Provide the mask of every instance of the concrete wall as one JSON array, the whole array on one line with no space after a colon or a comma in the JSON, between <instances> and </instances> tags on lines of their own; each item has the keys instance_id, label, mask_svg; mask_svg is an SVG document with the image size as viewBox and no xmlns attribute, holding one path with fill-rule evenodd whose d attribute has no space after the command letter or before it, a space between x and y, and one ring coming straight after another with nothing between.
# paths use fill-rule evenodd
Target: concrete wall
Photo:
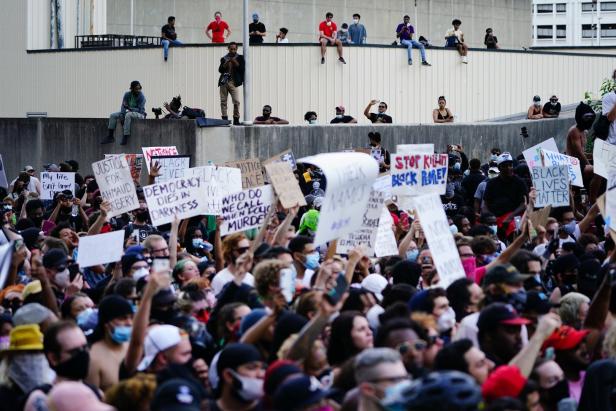
<instances>
[{"instance_id":1,"label":"concrete wall","mask_svg":"<svg viewBox=\"0 0 616 411\"><path fill-rule=\"evenodd\" d=\"M486 27L492 27L502 47L517 48L531 44L531 0L378 0L252 0L250 4L250 11L258 11L268 31L265 42L275 42L275 35L280 27L288 27L290 42L314 42L318 33L318 25L327 11L331 11L338 26L345 22L351 24L353 13L359 13L368 33L368 42L372 44L390 44L395 38L395 28L405 14L409 15L417 33L426 37L435 45L444 45L444 32L449 28L453 18L460 18L466 39L472 46L484 47L483 43ZM148 35L159 35L161 27L169 15L174 15L180 40L198 44L208 40L203 31L216 11L221 11L225 20L229 23L232 32L231 39L239 42L242 38L242 0L231 0L224 2L217 2L198 0L134 0L135 14L135 34ZM108 33L126 34L130 33L130 2L126 0L106 0Z\"/></svg>"},{"instance_id":2,"label":"concrete wall","mask_svg":"<svg viewBox=\"0 0 616 411\"><path fill-rule=\"evenodd\" d=\"M294 152L297 158L322 152L327 152L367 146L367 134L371 131L379 131L383 139L383 145L394 153L397 143L434 143L437 150L444 151L447 144L461 144L469 156L486 160L490 149L495 145L516 155L525 148L551 137L555 137L562 151L567 131L574 121L570 118L535 121L518 121L502 123L460 124L449 125L339 126L271 126L196 128L193 121L136 121L132 129L133 134L127 146L119 146L119 131L115 144L102 146L98 143L106 134L106 119L0 119L0 144L8 178L13 179L26 164L41 170L43 164L60 162L75 158L80 164L80 172L85 175L91 172L90 164L103 158L105 154L120 153L141 153L141 147L175 145L181 154L192 154L192 166L206 165L209 159L219 164L226 161L256 157L266 159L289 148ZM519 134L522 126L528 127L529 138L523 141Z\"/></svg>"}]
</instances>

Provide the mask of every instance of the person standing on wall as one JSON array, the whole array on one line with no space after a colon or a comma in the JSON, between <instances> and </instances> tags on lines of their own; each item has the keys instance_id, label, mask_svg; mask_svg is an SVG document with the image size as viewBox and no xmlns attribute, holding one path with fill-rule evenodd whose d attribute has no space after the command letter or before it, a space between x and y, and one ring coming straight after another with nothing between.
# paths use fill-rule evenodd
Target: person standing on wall
<instances>
[{"instance_id":1,"label":"person standing on wall","mask_svg":"<svg viewBox=\"0 0 616 411\"><path fill-rule=\"evenodd\" d=\"M233 103L233 125L239 125L240 114L239 109L240 105L239 94L239 87L243 84L244 78L245 63L243 56L237 53L238 46L235 42L231 42L228 46L228 54L221 58L219 68L220 77L218 83L220 95L222 119L228 121L227 100L230 93Z\"/></svg>"},{"instance_id":2,"label":"person standing on wall","mask_svg":"<svg viewBox=\"0 0 616 411\"><path fill-rule=\"evenodd\" d=\"M171 45L178 46L184 44L177 40L177 34L175 30L175 16L168 16L168 23L162 27L161 32L161 36L162 38L161 43L163 47L163 51L164 61L168 61L168 54L169 46Z\"/></svg>"},{"instance_id":3,"label":"person standing on wall","mask_svg":"<svg viewBox=\"0 0 616 411\"><path fill-rule=\"evenodd\" d=\"M347 64L342 55L343 53L342 43L337 37L337 26L335 22L333 22L333 13L327 11L326 16L326 20L320 23L319 28L319 39L321 50L321 64L325 64L325 57L326 49L328 45L336 45L339 57L339 61L344 64Z\"/></svg>"},{"instance_id":4,"label":"person standing on wall","mask_svg":"<svg viewBox=\"0 0 616 411\"><path fill-rule=\"evenodd\" d=\"M217 11L214 16L214 21L210 22L205 31L206 36L212 40L212 43L224 43L226 39L230 38L231 31L227 22L222 19L222 13L219 11ZM226 31L226 37L225 34L225 29Z\"/></svg>"},{"instance_id":5,"label":"person standing on wall","mask_svg":"<svg viewBox=\"0 0 616 411\"><path fill-rule=\"evenodd\" d=\"M259 21L259 15L255 12L252 16L253 22L249 24L249 44L251 45L258 44L262 44L266 35L266 28L264 24Z\"/></svg>"},{"instance_id":6,"label":"person standing on wall","mask_svg":"<svg viewBox=\"0 0 616 411\"><path fill-rule=\"evenodd\" d=\"M144 119L146 116L145 107L146 99L142 91L142 87L139 81L136 80L131 82L130 86L130 90L125 93L122 100L121 111L110 114L108 126L108 137L100 143L103 144L113 143L115 141L114 137L114 133L118 120L123 123L123 137L120 145L126 145L131 132L131 124L133 119Z\"/></svg>"}]
</instances>

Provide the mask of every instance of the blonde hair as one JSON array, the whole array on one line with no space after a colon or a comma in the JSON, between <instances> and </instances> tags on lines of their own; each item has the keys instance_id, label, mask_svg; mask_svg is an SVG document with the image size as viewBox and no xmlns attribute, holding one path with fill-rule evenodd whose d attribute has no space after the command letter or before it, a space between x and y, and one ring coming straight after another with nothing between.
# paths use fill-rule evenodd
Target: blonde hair
<instances>
[{"instance_id":1,"label":"blonde hair","mask_svg":"<svg viewBox=\"0 0 616 411\"><path fill-rule=\"evenodd\" d=\"M238 247L239 242L247 238L242 232L227 235L222 242L222 251L225 262L231 262L233 259L233 251Z\"/></svg>"},{"instance_id":2,"label":"blonde hair","mask_svg":"<svg viewBox=\"0 0 616 411\"><path fill-rule=\"evenodd\" d=\"M105 402L110 405L114 406L119 411L136 411L149 410L149 405L154 396L157 384L155 374L140 373L130 379L124 380L113 386L105 392Z\"/></svg>"}]
</instances>

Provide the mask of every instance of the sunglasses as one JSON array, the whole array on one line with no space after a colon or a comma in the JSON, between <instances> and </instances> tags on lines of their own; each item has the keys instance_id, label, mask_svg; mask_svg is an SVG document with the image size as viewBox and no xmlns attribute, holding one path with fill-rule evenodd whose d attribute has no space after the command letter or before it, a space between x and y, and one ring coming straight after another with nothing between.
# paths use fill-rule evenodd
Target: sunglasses
<instances>
[{"instance_id":1,"label":"sunglasses","mask_svg":"<svg viewBox=\"0 0 616 411\"><path fill-rule=\"evenodd\" d=\"M246 252L251 248L249 247L242 247L240 248L236 248L236 252L237 251L241 254L245 253Z\"/></svg>"},{"instance_id":2,"label":"sunglasses","mask_svg":"<svg viewBox=\"0 0 616 411\"><path fill-rule=\"evenodd\" d=\"M397 346L397 350L403 355L407 353L412 349L416 351L423 351L428 347L428 343L426 341L422 340L416 340L412 343L408 342L404 342L400 344Z\"/></svg>"},{"instance_id":3,"label":"sunglasses","mask_svg":"<svg viewBox=\"0 0 616 411\"><path fill-rule=\"evenodd\" d=\"M387 107L385 106L381 106L383 105L379 106L379 108L383 108L383 109Z\"/></svg>"}]
</instances>

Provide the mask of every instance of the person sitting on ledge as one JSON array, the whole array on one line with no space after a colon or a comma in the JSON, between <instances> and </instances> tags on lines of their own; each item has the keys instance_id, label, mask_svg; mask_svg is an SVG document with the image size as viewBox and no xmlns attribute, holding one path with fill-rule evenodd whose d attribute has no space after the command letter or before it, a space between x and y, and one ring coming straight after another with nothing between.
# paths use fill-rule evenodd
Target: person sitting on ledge
<instances>
[{"instance_id":1,"label":"person sitting on ledge","mask_svg":"<svg viewBox=\"0 0 616 411\"><path fill-rule=\"evenodd\" d=\"M317 119L318 117L316 112L312 111L309 111L305 113L304 120L309 123L308 124L312 125L317 124Z\"/></svg>"},{"instance_id":2,"label":"person sitting on ledge","mask_svg":"<svg viewBox=\"0 0 616 411\"><path fill-rule=\"evenodd\" d=\"M454 117L450 110L446 106L446 100L444 96L440 96L438 99L438 108L433 110L433 119L434 123L450 123L454 121Z\"/></svg>"},{"instance_id":3,"label":"person sitting on ledge","mask_svg":"<svg viewBox=\"0 0 616 411\"><path fill-rule=\"evenodd\" d=\"M114 137L114 133L118 120L123 123L123 137L120 145L126 145L131 132L131 124L133 119L144 119L146 116L145 107L146 99L142 91L142 87L139 81L136 80L131 82L129 91L124 94L120 111L110 114L108 126L108 137L100 143L103 144L113 143L115 141Z\"/></svg>"},{"instance_id":4,"label":"person sitting on ledge","mask_svg":"<svg viewBox=\"0 0 616 411\"><path fill-rule=\"evenodd\" d=\"M335 108L336 115L335 118L330 121L330 124L347 123L357 123L357 121L354 117L346 115L345 114L345 107L341 105Z\"/></svg>"},{"instance_id":5,"label":"person sitting on ledge","mask_svg":"<svg viewBox=\"0 0 616 411\"><path fill-rule=\"evenodd\" d=\"M370 101L370 102L365 109L364 112L365 117L369 119L373 123L392 123L393 121L392 117L386 114L385 114L388 108L387 104L385 102L374 99ZM371 106L378 104L378 113L370 113Z\"/></svg>"},{"instance_id":6,"label":"person sitting on ledge","mask_svg":"<svg viewBox=\"0 0 616 411\"><path fill-rule=\"evenodd\" d=\"M537 95L533 97L533 104L529 107L527 115L528 120L529 119L541 119L544 117L542 111L541 98Z\"/></svg>"},{"instance_id":7,"label":"person sitting on ledge","mask_svg":"<svg viewBox=\"0 0 616 411\"><path fill-rule=\"evenodd\" d=\"M262 111L262 116L257 116L254 121L254 124L257 125L286 124L290 123L288 121L280 118L271 116L272 109L270 105L264 105Z\"/></svg>"}]
</instances>

